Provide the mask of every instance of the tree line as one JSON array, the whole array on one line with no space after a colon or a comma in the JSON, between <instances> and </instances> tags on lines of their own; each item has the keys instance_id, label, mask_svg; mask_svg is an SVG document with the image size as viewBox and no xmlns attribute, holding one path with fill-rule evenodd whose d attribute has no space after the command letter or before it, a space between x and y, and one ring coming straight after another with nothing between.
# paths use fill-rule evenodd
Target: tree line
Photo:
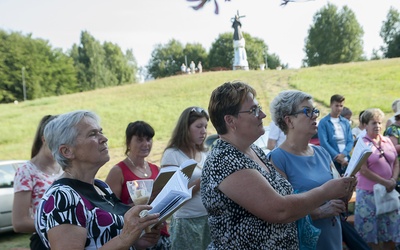
<instances>
[{"instance_id":1,"label":"tree line","mask_svg":"<svg viewBox=\"0 0 400 250\"><path fill-rule=\"evenodd\" d=\"M234 58L233 32L221 33L215 40L208 51L199 43L188 43L184 45L174 38L165 44L157 44L152 52L148 65L143 68L139 68L132 50L128 50L124 53L118 45L108 42L102 44L86 31L82 31L79 44L74 44L71 49L64 53L61 49L51 47L48 41L41 39L33 39L31 34L25 36L17 32L7 32L0 29L0 103L11 102L15 100L32 99L48 96L60 95L137 82L137 76L139 72L147 71L148 76L155 78L167 77L179 73L182 63L202 61L203 70L231 70ZM325 64L333 64L368 60L363 54L363 29L356 19L354 12L346 6L339 10L334 4L328 4L314 15L313 22L308 31L308 35L305 41L304 49L306 56L303 60L303 67L310 67ZM387 14L387 20L383 22L380 33L385 45L378 50L374 50L371 59L400 57L400 13L392 7ZM260 64L265 64L269 68L274 69L279 66L285 68L289 66L282 63L278 55L269 53L267 44L261 39L244 32L243 35L246 41L246 50L250 69L258 69Z\"/></svg>"}]
</instances>

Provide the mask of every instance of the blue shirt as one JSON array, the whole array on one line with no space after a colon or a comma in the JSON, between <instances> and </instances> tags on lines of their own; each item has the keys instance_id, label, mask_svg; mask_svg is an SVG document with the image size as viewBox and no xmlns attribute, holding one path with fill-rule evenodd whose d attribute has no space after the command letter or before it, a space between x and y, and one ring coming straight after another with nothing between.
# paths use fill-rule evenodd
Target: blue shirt
<instances>
[{"instance_id":1,"label":"blue shirt","mask_svg":"<svg viewBox=\"0 0 400 250\"><path fill-rule=\"evenodd\" d=\"M350 124L346 118L339 116L339 124L341 125L345 139L345 149L340 153L339 148L337 142L335 138L335 131L333 123L331 121L331 117L329 113L328 115L321 119L318 125L318 137L320 141L320 146L327 150L331 158L334 159L337 155L341 153L350 159L350 153L353 147L354 143L352 134Z\"/></svg>"},{"instance_id":2,"label":"blue shirt","mask_svg":"<svg viewBox=\"0 0 400 250\"><path fill-rule=\"evenodd\" d=\"M271 151L270 156L274 165L279 169L286 174L288 180L296 191L300 193L307 191L320 186L333 178L330 166L331 162L329 154L321 147L313 145L314 154L311 156L300 156L292 154L280 148ZM313 225L321 230L317 245L317 249L326 250L330 250L342 249L342 240L341 225L339 216L335 216L317 220L313 220Z\"/></svg>"}]
</instances>

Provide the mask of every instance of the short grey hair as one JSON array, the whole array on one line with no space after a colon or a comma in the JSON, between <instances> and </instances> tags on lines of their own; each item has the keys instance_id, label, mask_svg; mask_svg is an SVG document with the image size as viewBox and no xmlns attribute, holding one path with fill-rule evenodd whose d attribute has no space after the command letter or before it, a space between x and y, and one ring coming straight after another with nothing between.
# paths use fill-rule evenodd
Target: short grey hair
<instances>
[{"instance_id":1,"label":"short grey hair","mask_svg":"<svg viewBox=\"0 0 400 250\"><path fill-rule=\"evenodd\" d=\"M296 112L298 107L304 100L308 100L312 99L312 96L304 92L296 90L286 90L288 91L283 91L278 94L273 100L270 104L270 108L271 118L276 125L287 135L288 128L284 120L285 116L291 115Z\"/></svg>"},{"instance_id":2,"label":"short grey hair","mask_svg":"<svg viewBox=\"0 0 400 250\"><path fill-rule=\"evenodd\" d=\"M64 157L59 150L60 146L65 145L74 146L77 137L79 132L76 127L79 122L84 118L87 117L92 119L99 123L100 119L96 114L90 111L80 110L63 114L58 117L47 124L44 131L44 136L48 146L50 149L54 158L62 168L64 170L68 167L69 163L69 159Z\"/></svg>"}]
</instances>

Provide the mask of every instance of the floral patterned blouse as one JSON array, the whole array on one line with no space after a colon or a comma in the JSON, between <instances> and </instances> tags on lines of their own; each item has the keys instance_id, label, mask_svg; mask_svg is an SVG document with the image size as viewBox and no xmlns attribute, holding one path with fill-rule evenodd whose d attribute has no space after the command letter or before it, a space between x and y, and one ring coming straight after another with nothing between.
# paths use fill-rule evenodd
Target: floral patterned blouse
<instances>
[{"instance_id":1,"label":"floral patterned blouse","mask_svg":"<svg viewBox=\"0 0 400 250\"><path fill-rule=\"evenodd\" d=\"M263 161L270 171L269 173L230 144L222 140L218 140L216 144L207 158L202 174L201 185L201 191L202 201L208 212L209 216L209 223L211 231L212 241L208 249L299 249L297 231L295 222L284 224L277 224L269 223L255 216L239 205L230 199L217 188L223 180L233 173L245 169L255 169L260 172L275 190L278 194L285 195L292 194L293 189L289 182L280 175L267 160L266 156L261 149L253 145L252 148L259 158Z\"/></svg>"},{"instance_id":2,"label":"floral patterned blouse","mask_svg":"<svg viewBox=\"0 0 400 250\"><path fill-rule=\"evenodd\" d=\"M27 161L27 162L18 168L15 175L14 180L14 191L15 193L23 191L31 191L31 205L30 209L32 218L33 218L40 200L45 192L51 185L64 171L60 171L57 175L50 175L43 172L38 169L31 161Z\"/></svg>"},{"instance_id":3,"label":"floral patterned blouse","mask_svg":"<svg viewBox=\"0 0 400 250\"><path fill-rule=\"evenodd\" d=\"M96 206L69 185L62 184L56 181L46 192L43 196L36 215L36 230L40 236L45 245L50 248L47 232L52 228L62 224L70 224L86 228L87 232L87 239L85 245L85 249L97 249L121 233L124 223L123 213L114 213L106 211L101 208ZM76 180L71 180L82 189L84 189L86 194L91 193L93 197L100 197L93 185ZM101 186L106 189L109 194L113 193L105 182L99 180L95 180L96 186ZM113 199L107 199L107 202L113 202Z\"/></svg>"}]
</instances>

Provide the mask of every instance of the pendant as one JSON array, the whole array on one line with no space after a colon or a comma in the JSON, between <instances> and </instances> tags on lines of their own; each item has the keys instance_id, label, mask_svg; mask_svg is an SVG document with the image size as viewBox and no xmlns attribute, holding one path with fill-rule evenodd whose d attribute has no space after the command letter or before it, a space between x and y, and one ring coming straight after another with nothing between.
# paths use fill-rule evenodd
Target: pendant
<instances>
[{"instance_id":1,"label":"pendant","mask_svg":"<svg viewBox=\"0 0 400 250\"><path fill-rule=\"evenodd\" d=\"M146 173L143 174L145 175L143 176L148 177L148 174Z\"/></svg>"}]
</instances>

